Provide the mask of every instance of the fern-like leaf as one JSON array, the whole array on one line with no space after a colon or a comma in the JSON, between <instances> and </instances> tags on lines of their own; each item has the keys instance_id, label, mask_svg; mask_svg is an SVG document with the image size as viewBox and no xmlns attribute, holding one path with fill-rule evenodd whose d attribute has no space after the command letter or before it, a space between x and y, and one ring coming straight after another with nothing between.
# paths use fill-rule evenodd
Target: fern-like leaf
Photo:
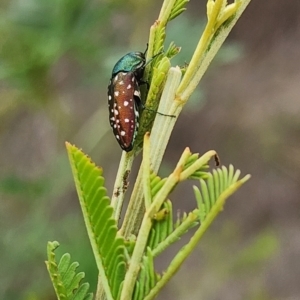
<instances>
[{"instance_id":1,"label":"fern-like leaf","mask_svg":"<svg viewBox=\"0 0 300 300\"><path fill-rule=\"evenodd\" d=\"M213 221L222 209L228 197L238 190L240 186L244 184L250 177L250 174L239 180L240 170L235 171L231 164L229 168L223 167L213 171L211 175L210 172L207 180L200 179L201 190L194 186L194 190L198 204L199 209L189 214L185 220L190 216L194 216L196 219L200 218L201 224L187 244L176 254L166 271L162 275L150 292L143 298L146 300L154 299L157 294L176 272L184 261L196 246ZM155 257L155 252L160 245L158 245L156 249L152 250L151 254ZM172 238L172 233L162 244L167 244L167 240ZM184 224L185 221L182 224L177 226L174 232Z\"/></svg>"},{"instance_id":2,"label":"fern-like leaf","mask_svg":"<svg viewBox=\"0 0 300 300\"><path fill-rule=\"evenodd\" d=\"M89 288L89 284L85 283L81 284L82 280L85 276L84 272L76 273L76 270L79 265L78 262L71 263L71 258L70 254L66 253L62 256L58 264L57 264L54 251L59 246L59 242L48 242L47 250L48 260L46 263L47 268L55 290L58 299L61 300L65 299L68 300L93 300L93 294L88 292Z\"/></svg>"},{"instance_id":3,"label":"fern-like leaf","mask_svg":"<svg viewBox=\"0 0 300 300\"><path fill-rule=\"evenodd\" d=\"M181 236L187 232L191 228L197 225L199 220L199 215L198 210L188 214L184 213L182 217L178 217L174 227L173 220L172 204L170 200L166 200L163 204L159 212L153 216L153 223L148 240L147 246L153 251L153 255L156 256L159 254L169 246L181 238ZM163 186L167 179L162 179L153 173L150 176L150 183L152 200L158 192ZM200 169L196 169L189 178L194 179L204 178L207 179L210 173L207 170L209 167L207 162ZM189 156L183 167L183 171L184 171L194 164L199 158L199 154L196 153Z\"/></svg>"},{"instance_id":4,"label":"fern-like leaf","mask_svg":"<svg viewBox=\"0 0 300 300\"><path fill-rule=\"evenodd\" d=\"M169 21L170 21L175 18L179 15L186 10L185 5L190 1L188 0L177 0L173 7L173 8L170 14L168 22Z\"/></svg>"},{"instance_id":5,"label":"fern-like leaf","mask_svg":"<svg viewBox=\"0 0 300 300\"><path fill-rule=\"evenodd\" d=\"M153 221L154 223L149 236L149 240L147 244L151 249L153 249L161 242L166 239L167 236L170 235L173 230L173 221L172 204L170 200L168 200L164 202L161 210L162 214L162 218L157 218L157 216L154 216L154 220Z\"/></svg>"},{"instance_id":6,"label":"fern-like leaf","mask_svg":"<svg viewBox=\"0 0 300 300\"><path fill-rule=\"evenodd\" d=\"M199 211L199 217L201 222L205 221L209 213L213 210L216 212L222 210L223 205L228 197L240 187L240 185L248 179L248 176L242 180L238 181L241 172L237 169L236 172L231 164L228 169L224 166L213 171L212 173L208 173L208 179L206 180L200 179L200 189L194 186L194 191L198 205Z\"/></svg>"},{"instance_id":7,"label":"fern-like leaf","mask_svg":"<svg viewBox=\"0 0 300 300\"><path fill-rule=\"evenodd\" d=\"M173 222L173 210L171 201L167 199L163 204L160 211L153 216L153 223L148 240L147 245L152 251L153 256L155 257L172 244L179 240L181 236L187 232L191 228L198 224L198 213L193 212L189 214L183 213L183 216L178 215L175 224ZM150 183L152 199L162 187L166 181L166 178L162 179L153 172L150 176ZM198 155L192 155L190 159L187 163L187 167L191 165L194 161L198 159Z\"/></svg>"},{"instance_id":8,"label":"fern-like leaf","mask_svg":"<svg viewBox=\"0 0 300 300\"><path fill-rule=\"evenodd\" d=\"M181 51L181 47L176 46L174 42L171 42L168 48L165 52L165 56L169 58L170 59L175 56Z\"/></svg>"},{"instance_id":9,"label":"fern-like leaf","mask_svg":"<svg viewBox=\"0 0 300 300\"><path fill-rule=\"evenodd\" d=\"M105 293L108 299L116 299L119 291L120 286L125 276L125 246L124 239L117 235L117 224L113 216L113 209L110 204L110 200L104 186L104 179L102 175L102 169L96 166L82 151L68 143L66 145L78 195L88 233Z\"/></svg>"},{"instance_id":10,"label":"fern-like leaf","mask_svg":"<svg viewBox=\"0 0 300 300\"><path fill-rule=\"evenodd\" d=\"M209 167L208 163L206 163L199 169L194 172L189 178L190 179L207 179L209 175L208 176L209 172L208 171ZM183 170L185 170L196 162L199 158L199 153L193 153L188 159L185 165L184 166Z\"/></svg>"},{"instance_id":11,"label":"fern-like leaf","mask_svg":"<svg viewBox=\"0 0 300 300\"><path fill-rule=\"evenodd\" d=\"M149 293L156 283L160 278L160 275L155 272L154 265L154 257L152 253L150 248L147 248L147 250L146 254L143 258L141 266L141 270L137 282L136 281L133 297L134 300L143 300Z\"/></svg>"}]
</instances>

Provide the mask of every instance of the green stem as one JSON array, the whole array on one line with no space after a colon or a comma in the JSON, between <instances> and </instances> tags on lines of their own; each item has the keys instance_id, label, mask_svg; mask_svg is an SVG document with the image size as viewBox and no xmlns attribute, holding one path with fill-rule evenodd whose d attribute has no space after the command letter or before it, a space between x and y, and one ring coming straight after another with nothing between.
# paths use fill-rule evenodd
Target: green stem
<instances>
[{"instance_id":1,"label":"green stem","mask_svg":"<svg viewBox=\"0 0 300 300\"><path fill-rule=\"evenodd\" d=\"M134 157L133 151L128 153L124 151L122 151L122 155L117 174L113 191L112 199L111 200L111 204L114 209L114 215L113 213L114 218L118 221L119 220L125 195L128 185L128 177L131 170L132 165Z\"/></svg>"},{"instance_id":2,"label":"green stem","mask_svg":"<svg viewBox=\"0 0 300 300\"><path fill-rule=\"evenodd\" d=\"M211 39L212 39L214 31L214 26L218 15L220 11L223 0L217 0L213 5L212 10L210 14L208 14L208 21L194 53L185 74L177 91L177 95L181 95L183 92L189 85L194 76L195 72L197 71L200 66L202 59ZM186 101L189 99L186 97L180 97ZM209 0L208 4L213 1Z\"/></svg>"},{"instance_id":3,"label":"green stem","mask_svg":"<svg viewBox=\"0 0 300 300\"><path fill-rule=\"evenodd\" d=\"M177 0L171 0L167 1L164 1L158 18L158 21L164 24L164 26L165 26L168 20L171 13L173 7L176 1Z\"/></svg>"},{"instance_id":4,"label":"green stem","mask_svg":"<svg viewBox=\"0 0 300 300\"><path fill-rule=\"evenodd\" d=\"M143 193L145 200L145 205L146 211L150 206L152 201L151 198L150 178L151 171L150 168L150 140L149 138L150 134L148 131L145 135L144 140L144 147L143 156L142 167L141 167L143 171Z\"/></svg>"},{"instance_id":5,"label":"green stem","mask_svg":"<svg viewBox=\"0 0 300 300\"><path fill-rule=\"evenodd\" d=\"M216 151L212 150L211 150L207 152L199 158L192 164L187 168L180 174L180 181L183 181L187 179L198 170L203 166L208 163L209 160L216 155Z\"/></svg>"},{"instance_id":6,"label":"green stem","mask_svg":"<svg viewBox=\"0 0 300 300\"><path fill-rule=\"evenodd\" d=\"M101 278L99 275L98 278L97 289L96 291L95 300L105 300L107 299L106 296L104 288L102 283Z\"/></svg>"},{"instance_id":7,"label":"green stem","mask_svg":"<svg viewBox=\"0 0 300 300\"><path fill-rule=\"evenodd\" d=\"M170 68L164 90L162 94L158 111L169 116L162 116L158 114L155 119L152 129L150 138L151 150L151 157L152 159L151 164L154 171L158 172L165 151L173 129L175 125L177 119L182 109L182 103L178 101L175 97L175 93L178 86L180 82L181 76L181 72L178 66L175 68Z\"/></svg>"},{"instance_id":8,"label":"green stem","mask_svg":"<svg viewBox=\"0 0 300 300\"><path fill-rule=\"evenodd\" d=\"M153 258L154 257L156 257L161 253L168 247L175 242L178 241L181 236L189 229L197 224L197 220L199 219L197 211L196 211L189 213L189 214L185 220L171 233L168 237L157 245L152 251Z\"/></svg>"},{"instance_id":9,"label":"green stem","mask_svg":"<svg viewBox=\"0 0 300 300\"><path fill-rule=\"evenodd\" d=\"M218 19L215 18L216 14L221 14L221 21L222 19L222 13L220 10L221 0L215 1L215 3L209 16L208 22L194 54L183 79L177 91L178 96L182 101L186 102L199 83L199 82L206 71L210 63L214 57L241 15L251 0L241 0L235 1L236 6L235 9L230 8L231 16L233 16L229 23L223 26L222 27ZM225 7L224 9L227 19L230 17ZM215 35L215 32L218 25L220 27ZM213 19L215 23L212 23Z\"/></svg>"}]
</instances>

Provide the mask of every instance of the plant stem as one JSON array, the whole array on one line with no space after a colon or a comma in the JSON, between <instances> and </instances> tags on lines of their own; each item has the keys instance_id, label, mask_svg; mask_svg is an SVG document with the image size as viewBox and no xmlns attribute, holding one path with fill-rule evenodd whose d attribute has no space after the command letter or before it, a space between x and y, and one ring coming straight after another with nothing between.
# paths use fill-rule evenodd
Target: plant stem
<instances>
[{"instance_id":1,"label":"plant stem","mask_svg":"<svg viewBox=\"0 0 300 300\"><path fill-rule=\"evenodd\" d=\"M199 82L206 71L210 63L215 56L218 51L230 32L245 9L251 0L236 0L235 3L237 5L236 10L234 14L232 14L232 18L229 23L219 28L217 34L210 38L209 35L211 34L210 30L213 28L210 20L209 19L203 34L203 38L201 37L195 52L186 72L184 77L177 91L177 95L183 102L187 101L190 96L193 92L199 83ZM221 26L218 23L214 26ZM218 7L214 7L213 9L218 9Z\"/></svg>"},{"instance_id":2,"label":"plant stem","mask_svg":"<svg viewBox=\"0 0 300 300\"><path fill-rule=\"evenodd\" d=\"M156 257L161 253L168 247L175 242L179 240L182 235L187 232L187 230L196 225L199 218L198 216L198 212L197 210L194 212L190 212L186 219L164 240L157 245L152 251L153 258L154 257Z\"/></svg>"},{"instance_id":3,"label":"plant stem","mask_svg":"<svg viewBox=\"0 0 300 300\"><path fill-rule=\"evenodd\" d=\"M111 201L111 204L114 209L114 215L113 213L114 218L118 221L120 217L122 206L124 201L125 193L127 189L128 185L127 179L131 170L132 165L134 157L133 152L128 153L124 151L122 151L121 161L120 162L116 178Z\"/></svg>"}]
</instances>

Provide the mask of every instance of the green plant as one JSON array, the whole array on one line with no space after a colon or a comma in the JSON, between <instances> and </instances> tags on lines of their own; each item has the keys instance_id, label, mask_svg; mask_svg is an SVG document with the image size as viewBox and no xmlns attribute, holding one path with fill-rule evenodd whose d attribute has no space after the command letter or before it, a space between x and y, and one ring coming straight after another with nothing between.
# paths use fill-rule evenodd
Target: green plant
<instances>
[{"instance_id":1,"label":"green plant","mask_svg":"<svg viewBox=\"0 0 300 300\"><path fill-rule=\"evenodd\" d=\"M239 180L240 172L231 165L227 168L223 166L209 171L209 161L214 158L218 167L219 161L216 151L212 150L201 156L194 154L187 147L183 152L174 170L168 177L162 178L157 175L162 158L177 117L195 89L211 61L250 0L237 0L230 5L224 0L208 0L207 5L207 13L208 21L189 65L184 67L171 67L170 59L179 52L180 48L171 43L162 58L155 59L152 65L148 64L145 71L145 78L151 85L144 104L149 110L144 110L140 122L140 126L133 150L129 152L123 151L112 197L108 198L101 167L97 167L82 151L68 143L66 144L85 223L99 272L98 285L95 299L153 299L170 279L195 247L205 232L222 209L228 197L251 177L248 175ZM75 275L76 264L70 264L70 256L65 254L57 264L54 252L58 242L48 243L48 260L47 265L58 299L89 299L93 296L87 293L87 284L79 285L82 274ZM166 24L184 11L187 0L172 0L164 2L159 17L150 30L149 48L147 54L148 59L165 48ZM180 215L174 222L170 195L179 183L191 179L198 180L200 187L194 186L194 190L197 206L193 211ZM153 260L163 251L179 239L190 229L197 226L193 236L175 256L163 274L156 273ZM122 226L118 227L122 206L128 183L128 178L134 158L142 150L143 158ZM156 114L157 109L161 113L176 117L167 117Z\"/></svg>"}]
</instances>

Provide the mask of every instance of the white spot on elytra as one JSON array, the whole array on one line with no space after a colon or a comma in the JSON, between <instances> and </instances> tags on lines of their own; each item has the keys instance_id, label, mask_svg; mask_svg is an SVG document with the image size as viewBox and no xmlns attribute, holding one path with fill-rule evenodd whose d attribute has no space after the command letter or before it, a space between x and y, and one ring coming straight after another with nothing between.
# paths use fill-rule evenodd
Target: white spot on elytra
<instances>
[{"instance_id":1,"label":"white spot on elytra","mask_svg":"<svg viewBox=\"0 0 300 300\"><path fill-rule=\"evenodd\" d=\"M111 117L110 120L115 121L115 118L113 117ZM118 120L117 119L117 121L118 121Z\"/></svg>"},{"instance_id":2,"label":"white spot on elytra","mask_svg":"<svg viewBox=\"0 0 300 300\"><path fill-rule=\"evenodd\" d=\"M119 95L119 91L115 91L114 94L117 98Z\"/></svg>"},{"instance_id":3,"label":"white spot on elytra","mask_svg":"<svg viewBox=\"0 0 300 300\"><path fill-rule=\"evenodd\" d=\"M118 83L121 85L125 84L124 83L124 81L122 80Z\"/></svg>"},{"instance_id":4,"label":"white spot on elytra","mask_svg":"<svg viewBox=\"0 0 300 300\"><path fill-rule=\"evenodd\" d=\"M128 84L127 89L129 90L131 88L131 84Z\"/></svg>"},{"instance_id":5,"label":"white spot on elytra","mask_svg":"<svg viewBox=\"0 0 300 300\"><path fill-rule=\"evenodd\" d=\"M118 110L115 109L114 111L115 115L118 115L119 114Z\"/></svg>"},{"instance_id":6,"label":"white spot on elytra","mask_svg":"<svg viewBox=\"0 0 300 300\"><path fill-rule=\"evenodd\" d=\"M135 96L139 96L140 98L140 92L137 90L135 90L134 93Z\"/></svg>"},{"instance_id":7,"label":"white spot on elytra","mask_svg":"<svg viewBox=\"0 0 300 300\"><path fill-rule=\"evenodd\" d=\"M108 98L110 101L112 99L111 95L109 95Z\"/></svg>"},{"instance_id":8,"label":"white spot on elytra","mask_svg":"<svg viewBox=\"0 0 300 300\"><path fill-rule=\"evenodd\" d=\"M117 137L115 138L119 140L120 139L119 135L114 135Z\"/></svg>"},{"instance_id":9,"label":"white spot on elytra","mask_svg":"<svg viewBox=\"0 0 300 300\"><path fill-rule=\"evenodd\" d=\"M125 136L126 132L125 134L125 131L121 131L121 136Z\"/></svg>"},{"instance_id":10,"label":"white spot on elytra","mask_svg":"<svg viewBox=\"0 0 300 300\"><path fill-rule=\"evenodd\" d=\"M125 107L128 106L129 102L128 101L124 101L124 105Z\"/></svg>"},{"instance_id":11,"label":"white spot on elytra","mask_svg":"<svg viewBox=\"0 0 300 300\"><path fill-rule=\"evenodd\" d=\"M130 120L127 118L124 119L125 123L129 123Z\"/></svg>"}]
</instances>

